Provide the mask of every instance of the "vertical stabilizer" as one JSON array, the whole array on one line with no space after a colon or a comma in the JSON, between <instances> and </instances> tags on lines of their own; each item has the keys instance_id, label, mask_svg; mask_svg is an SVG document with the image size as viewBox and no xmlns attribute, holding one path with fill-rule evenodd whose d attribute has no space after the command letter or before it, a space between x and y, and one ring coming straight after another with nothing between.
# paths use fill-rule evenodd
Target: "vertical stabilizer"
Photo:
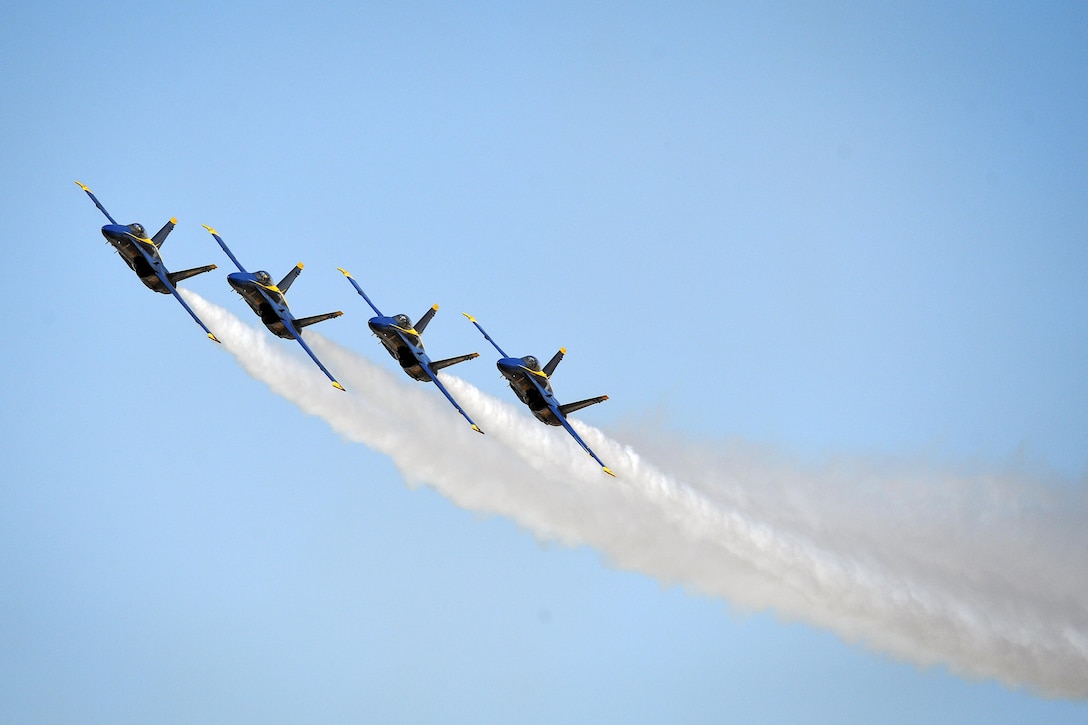
<instances>
[{"instance_id":1,"label":"vertical stabilizer","mask_svg":"<svg viewBox=\"0 0 1088 725\"><path fill-rule=\"evenodd\" d=\"M560 349L543 368L543 372L546 376L550 377L554 372L559 363L563 358L566 352L565 348L560 348Z\"/></svg>"},{"instance_id":2,"label":"vertical stabilizer","mask_svg":"<svg viewBox=\"0 0 1088 725\"><path fill-rule=\"evenodd\" d=\"M300 262L281 280L277 286L281 292L285 294L303 269L303 264Z\"/></svg>"},{"instance_id":3,"label":"vertical stabilizer","mask_svg":"<svg viewBox=\"0 0 1088 725\"><path fill-rule=\"evenodd\" d=\"M414 328L418 333L422 334L429 323L435 315L438 309L438 305L435 304L418 320L414 326Z\"/></svg>"},{"instance_id":4,"label":"vertical stabilizer","mask_svg":"<svg viewBox=\"0 0 1088 725\"><path fill-rule=\"evenodd\" d=\"M174 228L177 222L176 218L172 218L152 237L152 241L157 248L161 248L167 237Z\"/></svg>"}]
</instances>

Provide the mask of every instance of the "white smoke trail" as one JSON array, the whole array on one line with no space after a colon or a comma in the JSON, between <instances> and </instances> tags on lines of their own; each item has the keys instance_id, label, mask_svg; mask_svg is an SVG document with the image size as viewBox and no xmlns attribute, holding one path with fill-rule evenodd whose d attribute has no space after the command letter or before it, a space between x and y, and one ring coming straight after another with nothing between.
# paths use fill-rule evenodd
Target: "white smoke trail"
<instances>
[{"instance_id":1,"label":"white smoke trail","mask_svg":"<svg viewBox=\"0 0 1088 725\"><path fill-rule=\"evenodd\" d=\"M604 553L612 564L725 599L745 609L767 609L832 630L842 637L921 665L943 664L965 676L994 678L1012 687L1026 686L1051 697L1088 698L1088 537L1083 526L1088 512L1083 489L1050 487L1009 474L959 475L889 463L879 466L846 460L812 471L737 444L725 449L651 438L638 444L662 464L654 465L636 451L575 420L578 431L619 477L609 479L561 430L545 428L512 403L504 402L444 373L443 382L488 435L476 435L432 387L414 383L310 332L310 345L347 388L348 395L334 389L309 360L293 353L290 346L190 292L182 293L248 373L309 414L321 416L338 434L389 455L410 485L429 484L462 508L508 516L540 537L570 545L587 544Z\"/></svg>"}]
</instances>

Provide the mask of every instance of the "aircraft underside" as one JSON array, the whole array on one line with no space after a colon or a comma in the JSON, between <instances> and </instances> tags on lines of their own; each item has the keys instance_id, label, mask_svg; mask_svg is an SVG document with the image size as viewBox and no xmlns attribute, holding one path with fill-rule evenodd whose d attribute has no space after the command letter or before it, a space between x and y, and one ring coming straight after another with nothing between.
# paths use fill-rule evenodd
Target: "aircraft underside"
<instances>
[{"instance_id":1,"label":"aircraft underside","mask_svg":"<svg viewBox=\"0 0 1088 725\"><path fill-rule=\"evenodd\" d=\"M263 301L255 305L247 298L244 297L254 311L260 318L262 322L272 333L281 338L294 340L294 336L283 323L283 321L273 308L267 302Z\"/></svg>"},{"instance_id":2,"label":"aircraft underside","mask_svg":"<svg viewBox=\"0 0 1088 725\"><path fill-rule=\"evenodd\" d=\"M140 276L141 281L150 289L161 294L171 294L171 291L154 272L151 272L149 276Z\"/></svg>"},{"instance_id":3,"label":"aircraft underside","mask_svg":"<svg viewBox=\"0 0 1088 725\"><path fill-rule=\"evenodd\" d=\"M281 338L291 340L296 338L278 317L270 321L265 319L262 316L262 320L266 326L272 333Z\"/></svg>"},{"instance_id":4,"label":"aircraft underside","mask_svg":"<svg viewBox=\"0 0 1088 725\"><path fill-rule=\"evenodd\" d=\"M119 254L126 263L137 275L146 287L156 292L164 294L171 294L171 290L164 284L148 261L138 250L118 249Z\"/></svg>"},{"instance_id":5,"label":"aircraft underside","mask_svg":"<svg viewBox=\"0 0 1088 725\"><path fill-rule=\"evenodd\" d=\"M526 405L537 419L549 425L561 425L552 412L542 395L534 388L528 389L512 381L509 384L521 402Z\"/></svg>"}]
</instances>

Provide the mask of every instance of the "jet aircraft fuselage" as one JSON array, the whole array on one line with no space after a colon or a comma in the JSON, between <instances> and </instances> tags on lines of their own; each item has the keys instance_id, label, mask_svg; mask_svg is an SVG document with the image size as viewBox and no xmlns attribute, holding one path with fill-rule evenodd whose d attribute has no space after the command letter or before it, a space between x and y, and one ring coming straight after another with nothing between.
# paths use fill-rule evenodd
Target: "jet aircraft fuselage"
<instances>
[{"instance_id":1,"label":"jet aircraft fuselage","mask_svg":"<svg viewBox=\"0 0 1088 725\"><path fill-rule=\"evenodd\" d=\"M265 270L252 273L228 273L228 283L244 300L273 334L285 339L295 339L295 335L285 324L285 319L295 320L287 305L282 291L276 286L271 277Z\"/></svg>"},{"instance_id":2,"label":"jet aircraft fuselage","mask_svg":"<svg viewBox=\"0 0 1088 725\"><path fill-rule=\"evenodd\" d=\"M372 317L368 322L369 327L392 357L400 364L405 373L417 381L430 382L432 377L423 368L422 361L425 357L425 350L420 333L414 328L410 319L406 315L400 314L391 317L382 315Z\"/></svg>"},{"instance_id":3,"label":"jet aircraft fuselage","mask_svg":"<svg viewBox=\"0 0 1088 725\"><path fill-rule=\"evenodd\" d=\"M127 225L109 224L102 227L102 233L106 240L118 253L125 262L148 288L163 294L172 294L172 290L160 278L156 268L162 269L163 264L158 248L146 234L145 228L139 222Z\"/></svg>"},{"instance_id":4,"label":"jet aircraft fuselage","mask_svg":"<svg viewBox=\"0 0 1088 725\"><path fill-rule=\"evenodd\" d=\"M537 420L552 426L562 426L563 422L555 413L549 402L550 397L554 402L554 393L548 376L543 374L538 359L533 356L526 356L521 358L505 357L497 361L496 366L520 401L527 406ZM537 380L535 385L533 376Z\"/></svg>"}]
</instances>

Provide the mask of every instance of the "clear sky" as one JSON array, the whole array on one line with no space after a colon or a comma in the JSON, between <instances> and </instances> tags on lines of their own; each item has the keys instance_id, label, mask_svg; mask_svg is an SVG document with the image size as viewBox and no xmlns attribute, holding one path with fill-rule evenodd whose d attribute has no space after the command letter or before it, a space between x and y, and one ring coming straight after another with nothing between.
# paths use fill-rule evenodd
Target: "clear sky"
<instances>
[{"instance_id":1,"label":"clear sky","mask_svg":"<svg viewBox=\"0 0 1088 725\"><path fill-rule=\"evenodd\" d=\"M453 372L482 391L510 401L489 349L459 312L472 312L509 353L548 357L562 345L569 353L553 380L563 401L607 393L611 400L577 415L624 443L665 437L707 451L740 446L805 473L842 461L862 470L930 471L926 492L953 476L1016 479L1084 513L1088 478L1088 11L1084 3L913 3L895 10L868 3L519 3L42 3L12 6L0 14L2 202L9 228L0 301L7 313L0 457L0 720L8 722L534 722L1085 723L1088 704L903 661L808 620L646 574L589 545L560 543L521 521L460 506L426 481L408 483L387 455L349 440L247 374L223 348L208 341L174 301L146 290L100 237L104 218L72 181L85 182L118 220L157 228L173 215L180 221L162 252L171 270L217 262L219 269L181 284L253 325L257 321L224 281L231 264L200 225L215 226L245 265L281 276L300 260L307 266L288 296L298 316L345 310L318 332L392 371L396 367L365 328L369 311L335 269L348 267L383 311L418 315L440 304L426 337L432 357L482 352ZM1048 542L1072 561L1073 590L1085 591L1085 537ZM886 514L877 473L871 499L850 502L858 529ZM775 486L756 477L741 483L773 507ZM977 523L994 512L968 497L961 519ZM1083 602L1072 601L1075 640L1088 632ZM919 507L906 507L898 524L910 533ZM833 528L834 520L812 512L812 530ZM975 561L999 578L1006 561Z\"/></svg>"}]
</instances>

